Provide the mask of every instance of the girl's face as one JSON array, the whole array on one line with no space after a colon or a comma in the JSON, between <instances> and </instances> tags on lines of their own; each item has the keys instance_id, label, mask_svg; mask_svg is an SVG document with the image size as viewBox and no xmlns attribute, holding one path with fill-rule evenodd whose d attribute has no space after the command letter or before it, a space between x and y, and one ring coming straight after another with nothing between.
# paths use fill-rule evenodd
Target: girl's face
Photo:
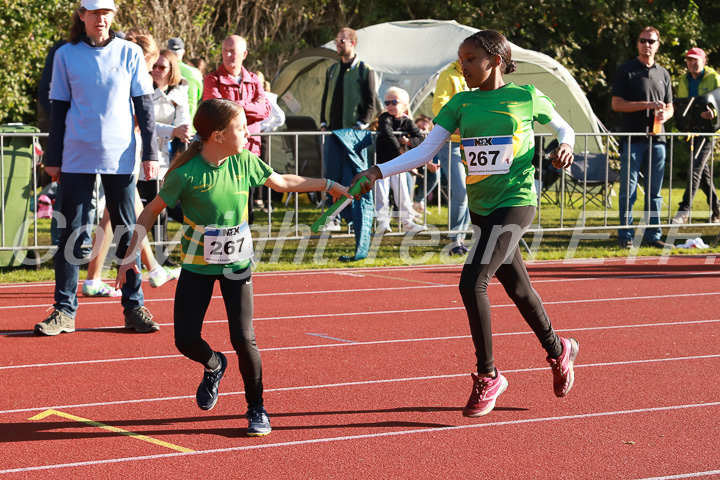
<instances>
[{"instance_id":1,"label":"girl's face","mask_svg":"<svg viewBox=\"0 0 720 480\"><path fill-rule=\"evenodd\" d=\"M490 55L484 48L476 47L474 43L470 42L464 42L459 49L459 60L461 64L463 75L469 88L479 88L490 79L493 68L500 66L500 55Z\"/></svg>"},{"instance_id":2,"label":"girl's face","mask_svg":"<svg viewBox=\"0 0 720 480\"><path fill-rule=\"evenodd\" d=\"M222 140L223 146L227 148L229 155L240 153L248 142L249 134L245 112L242 112L233 119L227 127L226 129L219 133Z\"/></svg>"},{"instance_id":3,"label":"girl's face","mask_svg":"<svg viewBox=\"0 0 720 480\"><path fill-rule=\"evenodd\" d=\"M395 94L391 93L385 96L385 104L387 111L391 116L396 117L400 117L407 112L407 104Z\"/></svg>"},{"instance_id":4,"label":"girl's face","mask_svg":"<svg viewBox=\"0 0 720 480\"><path fill-rule=\"evenodd\" d=\"M88 10L79 13L81 19L85 25L85 27L88 37L94 40L109 38L109 32L110 26L114 18L114 11L109 9L101 9L99 10Z\"/></svg>"},{"instance_id":5,"label":"girl's face","mask_svg":"<svg viewBox=\"0 0 720 480\"><path fill-rule=\"evenodd\" d=\"M168 59L161 55L159 57L153 66L151 74L156 84L161 85L167 85L170 74L171 65Z\"/></svg>"}]
</instances>

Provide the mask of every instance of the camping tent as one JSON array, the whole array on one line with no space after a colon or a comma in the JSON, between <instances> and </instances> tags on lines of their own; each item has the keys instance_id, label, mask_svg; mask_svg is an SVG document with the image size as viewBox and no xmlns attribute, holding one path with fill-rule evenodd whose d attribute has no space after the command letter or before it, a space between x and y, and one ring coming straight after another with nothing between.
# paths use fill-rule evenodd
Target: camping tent
<instances>
[{"instance_id":1,"label":"camping tent","mask_svg":"<svg viewBox=\"0 0 720 480\"><path fill-rule=\"evenodd\" d=\"M457 50L463 40L479 30L452 21L421 20L383 23L358 30L357 55L375 70L378 81L378 94L381 99L389 86L398 86L408 91L411 99L411 107L414 114L424 113L432 116L431 108L432 96L439 73L457 58ZM506 80L520 85L533 84L553 100L560 115L579 133L601 133L601 126L583 92L568 70L549 56L511 44L513 58L518 66L516 73L506 76ZM291 59L273 83L273 91L281 97L279 103L288 115L311 116L319 125L320 105L327 67L339 59L332 41L317 48L308 50ZM584 138L578 136L575 151L585 150ZM591 151L602 149L602 141L598 138ZM587 142L594 142L592 136ZM548 131L541 127L538 131Z\"/></svg>"}]
</instances>

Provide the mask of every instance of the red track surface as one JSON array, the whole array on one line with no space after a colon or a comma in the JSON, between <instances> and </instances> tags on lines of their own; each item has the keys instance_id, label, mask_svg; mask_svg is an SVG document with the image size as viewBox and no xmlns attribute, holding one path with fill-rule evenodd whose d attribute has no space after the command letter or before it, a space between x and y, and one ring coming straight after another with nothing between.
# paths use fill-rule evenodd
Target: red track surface
<instances>
[{"instance_id":1,"label":"red track surface","mask_svg":"<svg viewBox=\"0 0 720 480\"><path fill-rule=\"evenodd\" d=\"M551 375L540 346L498 283L491 286L495 359L511 384L489 416L468 420L460 414L470 392L474 358L468 327L457 289L459 265L255 274L255 330L263 357L266 402L274 430L268 437L246 438L242 384L229 340L219 288L208 313L203 335L212 346L230 355L230 367L222 383L220 400L211 412L201 412L193 400L203 369L177 353L172 340L172 284L156 289L145 288L146 303L162 326L159 333L142 335L125 332L118 300L81 298L76 333L40 338L30 332L52 302L53 284L0 285L0 443L1 478L429 478L554 479L720 478L720 260L697 256L578 263L546 262L529 264L530 274L558 331L580 340L575 388L564 400L553 397ZM148 437L141 439L102 429L100 423ZM52 408L59 413L30 420ZM83 424L76 416L100 424Z\"/></svg>"}]
</instances>

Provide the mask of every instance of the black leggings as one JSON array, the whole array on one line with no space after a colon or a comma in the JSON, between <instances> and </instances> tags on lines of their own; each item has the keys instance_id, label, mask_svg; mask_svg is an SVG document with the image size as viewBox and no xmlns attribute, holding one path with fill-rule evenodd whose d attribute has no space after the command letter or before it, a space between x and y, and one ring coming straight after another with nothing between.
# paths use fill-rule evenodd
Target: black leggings
<instances>
[{"instance_id":1,"label":"black leggings","mask_svg":"<svg viewBox=\"0 0 720 480\"><path fill-rule=\"evenodd\" d=\"M491 278L495 275L519 310L524 319L532 329L549 356L555 359L562 354L562 346L559 338L555 333L539 296L532 286L518 246L520 239L531 223L535 214L535 207L530 206L498 208L486 217L470 212L471 221L475 229L476 240L462 270L459 289L468 317L472 337L476 352L478 373L483 374L494 372L494 362L492 350L491 311L487 290Z\"/></svg>"},{"instance_id":2,"label":"black leggings","mask_svg":"<svg viewBox=\"0 0 720 480\"><path fill-rule=\"evenodd\" d=\"M251 406L263 404L263 390L261 360L255 337L252 320L253 314L253 291L249 267L244 271L233 274L233 278L229 278L224 275L206 275L194 273L183 268L176 287L174 310L174 325L175 345L183 355L209 368L214 351L201 336L203 323L213 292L215 281L219 281L228 319L231 342L238 356L239 366L245 388L247 404Z\"/></svg>"}]
</instances>

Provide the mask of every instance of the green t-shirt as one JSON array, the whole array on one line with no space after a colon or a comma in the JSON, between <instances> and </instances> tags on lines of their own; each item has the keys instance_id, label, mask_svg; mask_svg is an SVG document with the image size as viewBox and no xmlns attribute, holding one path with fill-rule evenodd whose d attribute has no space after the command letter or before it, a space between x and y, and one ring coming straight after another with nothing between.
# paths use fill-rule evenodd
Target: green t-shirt
<instances>
[{"instance_id":1,"label":"green t-shirt","mask_svg":"<svg viewBox=\"0 0 720 480\"><path fill-rule=\"evenodd\" d=\"M214 166L206 162L199 153L185 164L167 174L159 195L166 204L174 206L180 200L184 217L182 226L184 234L181 240L183 268L199 274L219 275L227 272L226 268L236 271L248 266L251 260L245 260L227 265L207 264L204 258L204 226L233 227L247 221L248 211L247 205L249 188L262 186L273 172L272 168L246 149L237 155L230 157L219 166Z\"/></svg>"},{"instance_id":2,"label":"green t-shirt","mask_svg":"<svg viewBox=\"0 0 720 480\"><path fill-rule=\"evenodd\" d=\"M191 120L193 119L198 106L202 100L203 88L203 76L197 68L179 61L180 70L182 77L187 80L189 85L188 90L188 103ZM192 126L192 120L191 122L191 128Z\"/></svg>"},{"instance_id":3,"label":"green t-shirt","mask_svg":"<svg viewBox=\"0 0 720 480\"><path fill-rule=\"evenodd\" d=\"M452 133L459 127L462 139L511 136L513 160L508 173L488 175L468 175L466 180L469 210L480 215L487 215L497 208L512 206L537 205L537 195L534 185L534 168L532 164L534 153L534 141L533 120L545 125L550 121L554 103L547 97L537 91L534 86L520 86L510 83L498 89L490 91L477 90L457 93L452 98L435 117L434 122ZM461 147L462 161L468 171L465 148Z\"/></svg>"}]
</instances>

